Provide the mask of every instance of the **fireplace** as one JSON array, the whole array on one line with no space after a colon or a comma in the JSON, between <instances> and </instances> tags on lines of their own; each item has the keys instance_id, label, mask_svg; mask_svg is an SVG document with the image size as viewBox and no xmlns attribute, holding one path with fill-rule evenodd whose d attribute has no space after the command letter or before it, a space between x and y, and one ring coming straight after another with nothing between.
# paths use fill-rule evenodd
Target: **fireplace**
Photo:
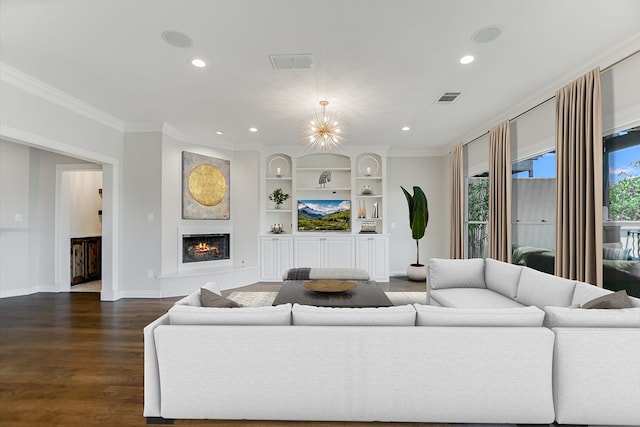
<instances>
[{"instance_id":1,"label":"fireplace","mask_svg":"<svg viewBox=\"0 0 640 427\"><path fill-rule=\"evenodd\" d=\"M230 233L220 233L218 234L182 234L182 264L226 260L230 259Z\"/></svg>"}]
</instances>

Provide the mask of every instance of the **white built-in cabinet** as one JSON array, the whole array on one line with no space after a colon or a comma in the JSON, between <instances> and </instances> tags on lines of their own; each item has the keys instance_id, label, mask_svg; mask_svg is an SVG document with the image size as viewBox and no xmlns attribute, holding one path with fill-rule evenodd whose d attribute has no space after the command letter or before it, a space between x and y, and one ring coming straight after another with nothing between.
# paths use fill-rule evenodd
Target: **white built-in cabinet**
<instances>
[{"instance_id":1,"label":"white built-in cabinet","mask_svg":"<svg viewBox=\"0 0 640 427\"><path fill-rule=\"evenodd\" d=\"M295 156L283 153L274 153L264 157L264 180L262 186L263 202L261 212L260 258L261 266L261 281L280 281L283 273L291 267L361 268L368 271L373 281L389 281L389 243L383 214L385 210L385 157L379 153L365 152L352 155L324 153ZM298 229L298 200L349 200L351 204L351 218L348 230L316 232ZM277 208L268 197L277 188L292 196ZM320 176L330 171L331 179L323 183ZM282 229L281 233L272 233L273 224L278 224ZM373 227L375 232L361 233L365 228L369 230Z\"/></svg>"},{"instance_id":2,"label":"white built-in cabinet","mask_svg":"<svg viewBox=\"0 0 640 427\"><path fill-rule=\"evenodd\" d=\"M272 236L260 236L260 242L261 264L261 279L267 281L280 281L283 275L289 268L293 267L293 241L292 236L286 236L274 235Z\"/></svg>"},{"instance_id":3,"label":"white built-in cabinet","mask_svg":"<svg viewBox=\"0 0 640 427\"><path fill-rule=\"evenodd\" d=\"M296 236L294 239L294 262L296 266L300 266L316 268L354 268L354 250L355 244L352 236Z\"/></svg>"},{"instance_id":4,"label":"white built-in cabinet","mask_svg":"<svg viewBox=\"0 0 640 427\"><path fill-rule=\"evenodd\" d=\"M379 281L389 281L389 258L388 249L389 247L388 236L374 235L355 237L355 267L361 269L368 270L372 280Z\"/></svg>"}]
</instances>

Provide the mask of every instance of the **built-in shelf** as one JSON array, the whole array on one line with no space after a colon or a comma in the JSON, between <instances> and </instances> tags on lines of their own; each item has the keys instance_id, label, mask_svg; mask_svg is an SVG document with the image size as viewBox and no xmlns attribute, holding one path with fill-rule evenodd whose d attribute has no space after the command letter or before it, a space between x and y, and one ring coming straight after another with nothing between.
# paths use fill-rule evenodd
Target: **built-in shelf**
<instances>
[{"instance_id":1,"label":"built-in shelf","mask_svg":"<svg viewBox=\"0 0 640 427\"><path fill-rule=\"evenodd\" d=\"M350 172L352 168L338 167L319 167L321 168L313 167L301 167L296 169L298 172L311 171L320 172L328 170L332 172L337 171L341 171Z\"/></svg>"},{"instance_id":2,"label":"built-in shelf","mask_svg":"<svg viewBox=\"0 0 640 427\"><path fill-rule=\"evenodd\" d=\"M317 188L313 187L315 188L298 188L297 191L320 191L324 192L339 191L351 191L351 189L349 188Z\"/></svg>"}]
</instances>

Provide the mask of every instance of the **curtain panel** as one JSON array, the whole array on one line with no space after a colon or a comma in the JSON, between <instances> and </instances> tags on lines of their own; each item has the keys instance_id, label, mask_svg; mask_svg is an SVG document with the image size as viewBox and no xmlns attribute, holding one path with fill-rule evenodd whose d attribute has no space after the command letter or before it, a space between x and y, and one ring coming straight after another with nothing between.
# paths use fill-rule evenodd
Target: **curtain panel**
<instances>
[{"instance_id":1,"label":"curtain panel","mask_svg":"<svg viewBox=\"0 0 640 427\"><path fill-rule=\"evenodd\" d=\"M505 121L489 131L490 143L489 172L489 221L488 226L489 238L488 257L505 262L511 262L511 176L510 129L509 121Z\"/></svg>"},{"instance_id":2,"label":"curtain panel","mask_svg":"<svg viewBox=\"0 0 640 427\"><path fill-rule=\"evenodd\" d=\"M450 199L451 217L450 242L450 259L460 259L464 258L464 181L463 144L461 143L453 148L450 154L450 174L451 190Z\"/></svg>"},{"instance_id":3,"label":"curtain panel","mask_svg":"<svg viewBox=\"0 0 640 427\"><path fill-rule=\"evenodd\" d=\"M570 279L582 281L602 286L602 159L603 155L602 136L602 117L600 69L596 68L563 88L556 92L556 150L557 190L555 275Z\"/></svg>"}]
</instances>

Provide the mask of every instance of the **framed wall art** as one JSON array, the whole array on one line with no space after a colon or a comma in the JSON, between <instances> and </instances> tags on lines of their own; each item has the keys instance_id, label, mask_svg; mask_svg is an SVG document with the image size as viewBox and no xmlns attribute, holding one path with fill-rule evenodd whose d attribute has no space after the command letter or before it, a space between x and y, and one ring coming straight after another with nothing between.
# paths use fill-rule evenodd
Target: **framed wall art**
<instances>
[{"instance_id":1,"label":"framed wall art","mask_svg":"<svg viewBox=\"0 0 640 427\"><path fill-rule=\"evenodd\" d=\"M182 219L230 219L230 161L183 151L182 156Z\"/></svg>"}]
</instances>

